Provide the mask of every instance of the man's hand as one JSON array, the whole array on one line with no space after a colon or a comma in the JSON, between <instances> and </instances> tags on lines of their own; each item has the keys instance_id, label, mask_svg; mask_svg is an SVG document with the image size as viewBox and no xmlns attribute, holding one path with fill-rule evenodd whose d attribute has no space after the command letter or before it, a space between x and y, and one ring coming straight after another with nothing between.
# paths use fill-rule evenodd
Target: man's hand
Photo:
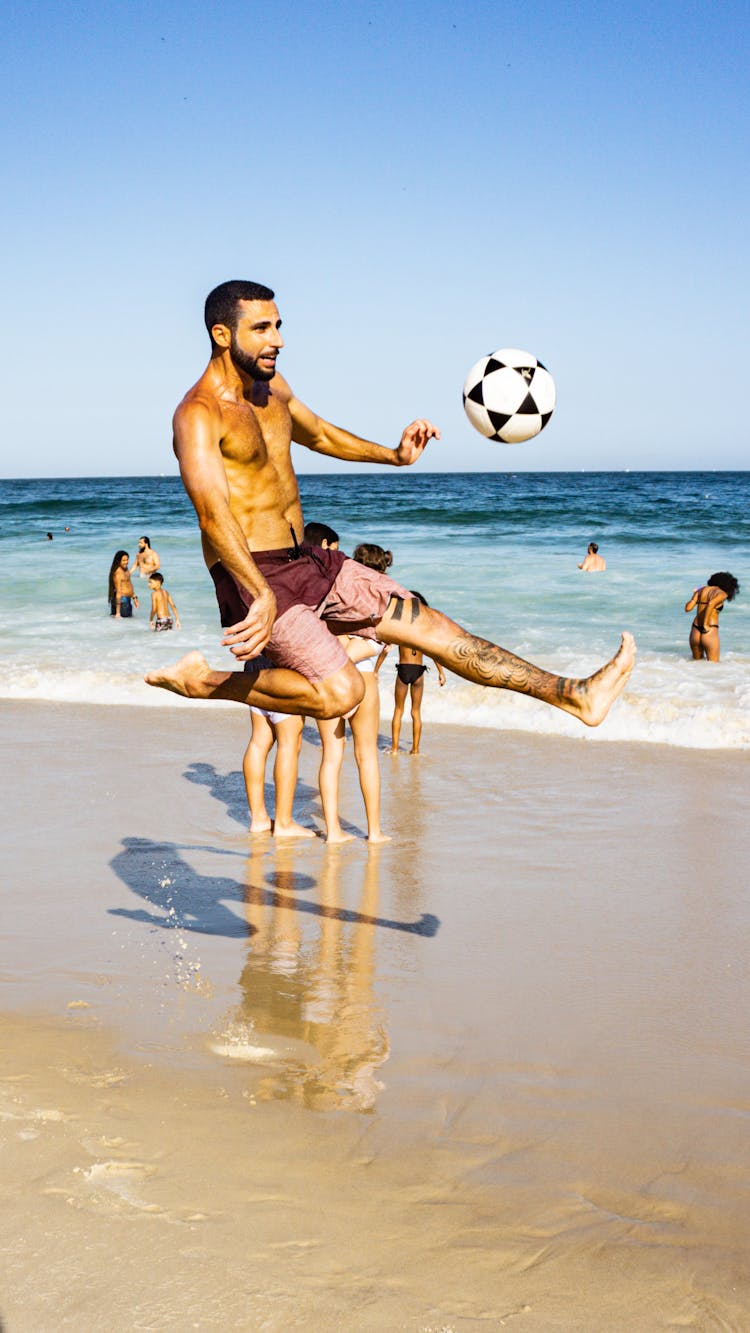
<instances>
[{"instance_id":1,"label":"man's hand","mask_svg":"<svg viewBox=\"0 0 750 1333\"><path fill-rule=\"evenodd\" d=\"M430 438L440 439L440 431L427 419L418 419L411 423L403 432L400 443L395 451L396 461L399 466L405 466L413 464L422 454Z\"/></svg>"},{"instance_id":2,"label":"man's hand","mask_svg":"<svg viewBox=\"0 0 750 1333\"><path fill-rule=\"evenodd\" d=\"M271 637L272 629L276 615L276 599L270 588L266 588L255 597L245 619L237 624L226 629L222 642L223 646L228 646L237 659L243 662L259 655Z\"/></svg>"}]
</instances>

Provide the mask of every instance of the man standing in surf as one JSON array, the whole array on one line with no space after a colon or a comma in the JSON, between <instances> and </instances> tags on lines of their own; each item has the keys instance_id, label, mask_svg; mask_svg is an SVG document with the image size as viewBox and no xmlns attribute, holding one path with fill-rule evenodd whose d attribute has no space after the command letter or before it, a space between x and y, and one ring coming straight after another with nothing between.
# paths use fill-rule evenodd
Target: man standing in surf
<instances>
[{"instance_id":1,"label":"man standing in surf","mask_svg":"<svg viewBox=\"0 0 750 1333\"><path fill-rule=\"evenodd\" d=\"M275 366L284 341L273 291L257 283L234 281L219 285L206 299L205 320L211 343L211 359L201 378L185 395L174 416L174 447L184 484L200 523L204 558L214 580L226 644L245 670L212 670L199 653L190 653L173 667L147 674L146 682L191 698L230 700L267 709L322 718L345 715L363 698L363 679L334 635L362 632L385 643L418 649L461 677L482 685L523 693L569 713L591 727L601 723L634 667L635 642L626 632L614 657L588 678L566 678L542 670L498 646L473 635L387 577L354 562L340 552L299 543L304 527L297 482L291 459L291 441L318 453L346 461L411 466L440 432L425 418L407 425L395 450L367 441L325 421L298 400ZM252 665L261 652L274 664Z\"/></svg>"}]
</instances>

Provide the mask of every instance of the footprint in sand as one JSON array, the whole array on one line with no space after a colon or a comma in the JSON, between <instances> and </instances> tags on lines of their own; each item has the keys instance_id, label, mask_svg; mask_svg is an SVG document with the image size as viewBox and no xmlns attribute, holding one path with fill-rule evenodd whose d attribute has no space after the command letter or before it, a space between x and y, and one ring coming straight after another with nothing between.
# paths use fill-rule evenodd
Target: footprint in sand
<instances>
[{"instance_id":1,"label":"footprint in sand","mask_svg":"<svg viewBox=\"0 0 750 1333\"><path fill-rule=\"evenodd\" d=\"M62 1066L55 1069L57 1073L67 1081L74 1084L82 1084L97 1089L104 1089L118 1085L128 1080L132 1076L127 1072L118 1068L96 1071Z\"/></svg>"},{"instance_id":2,"label":"footprint in sand","mask_svg":"<svg viewBox=\"0 0 750 1333\"><path fill-rule=\"evenodd\" d=\"M94 1191L93 1202L99 1205L118 1205L122 1203L141 1212L160 1214L163 1210L160 1205L143 1200L137 1189L158 1174L157 1168L138 1161L127 1161L107 1160L95 1163L90 1167L77 1169Z\"/></svg>"}]
</instances>

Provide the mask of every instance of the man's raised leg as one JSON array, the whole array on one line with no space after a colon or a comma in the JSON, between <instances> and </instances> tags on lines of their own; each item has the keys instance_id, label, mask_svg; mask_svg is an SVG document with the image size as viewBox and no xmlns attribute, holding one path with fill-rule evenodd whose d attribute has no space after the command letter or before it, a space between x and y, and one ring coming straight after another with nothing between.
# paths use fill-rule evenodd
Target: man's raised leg
<instances>
[{"instance_id":1,"label":"man's raised leg","mask_svg":"<svg viewBox=\"0 0 750 1333\"><path fill-rule=\"evenodd\" d=\"M623 632L620 647L612 659L587 678L562 677L546 671L518 657L499 646L473 635L439 611L424 605L418 600L393 597L384 615L375 628L378 638L385 643L416 648L432 657L446 668L468 680L487 687L506 689L525 694L569 713L589 726L599 725L628 680L634 665L636 647L632 634Z\"/></svg>"},{"instance_id":2,"label":"man's raised leg","mask_svg":"<svg viewBox=\"0 0 750 1333\"><path fill-rule=\"evenodd\" d=\"M624 632L616 655L587 678L564 677L545 671L491 642L473 635L438 611L412 599L393 598L375 629L381 642L413 647L426 653L454 673L479 685L522 693L565 711L591 727L599 725L627 682L634 665L636 647L632 634ZM221 699L319 718L343 716L360 702L364 691L360 672L350 663L319 682L311 682L298 673L282 667L256 673L212 670L198 652L190 653L173 667L147 674L146 682L189 698Z\"/></svg>"},{"instance_id":3,"label":"man's raised leg","mask_svg":"<svg viewBox=\"0 0 750 1333\"><path fill-rule=\"evenodd\" d=\"M199 652L191 652L171 667L149 672L145 678L146 684L166 689L186 698L230 701L297 715L307 715L318 718L340 717L358 705L365 693L362 677L353 664L349 662L319 682L311 682L298 672L285 668L264 669L256 672L212 670Z\"/></svg>"}]
</instances>

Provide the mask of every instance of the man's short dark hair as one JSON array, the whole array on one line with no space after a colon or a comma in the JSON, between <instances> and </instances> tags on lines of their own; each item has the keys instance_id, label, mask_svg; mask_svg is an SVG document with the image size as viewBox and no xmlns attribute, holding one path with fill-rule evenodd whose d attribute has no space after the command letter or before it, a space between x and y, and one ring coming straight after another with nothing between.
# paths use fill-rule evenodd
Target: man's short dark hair
<instances>
[{"instance_id":1,"label":"man's short dark hair","mask_svg":"<svg viewBox=\"0 0 750 1333\"><path fill-rule=\"evenodd\" d=\"M320 546L324 540L330 545L335 542L339 542L339 535L329 526L323 523L313 522L305 524L304 531L304 541L311 545Z\"/></svg>"},{"instance_id":2,"label":"man's short dark hair","mask_svg":"<svg viewBox=\"0 0 750 1333\"><path fill-rule=\"evenodd\" d=\"M213 326L217 324L224 325L232 331L236 328L238 303L242 301L270 301L274 299L274 291L262 284L243 280L231 280L221 284L212 290L206 299L204 315L206 327L210 337Z\"/></svg>"},{"instance_id":3,"label":"man's short dark hair","mask_svg":"<svg viewBox=\"0 0 750 1333\"><path fill-rule=\"evenodd\" d=\"M159 571L155 571L149 575L149 581L156 581L160 584L163 584L164 580L164 576Z\"/></svg>"},{"instance_id":4,"label":"man's short dark hair","mask_svg":"<svg viewBox=\"0 0 750 1333\"><path fill-rule=\"evenodd\" d=\"M598 553L598 544L595 542L590 542L588 548L589 552L594 554Z\"/></svg>"}]
</instances>

